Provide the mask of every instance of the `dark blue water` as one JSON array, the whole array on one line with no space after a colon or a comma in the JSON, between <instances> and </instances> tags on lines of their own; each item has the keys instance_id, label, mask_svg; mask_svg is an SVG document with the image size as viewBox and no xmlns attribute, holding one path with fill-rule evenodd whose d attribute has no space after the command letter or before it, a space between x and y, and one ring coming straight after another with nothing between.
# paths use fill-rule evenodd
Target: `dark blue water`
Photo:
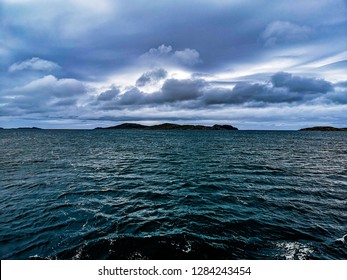
<instances>
[{"instance_id":1,"label":"dark blue water","mask_svg":"<svg viewBox=\"0 0 347 280\"><path fill-rule=\"evenodd\" d=\"M231 131L116 131L96 130L92 131L64 130L0 130L0 255L1 259L171 259L347 259L347 241L343 237L347 232L347 133Z\"/></svg>"}]
</instances>

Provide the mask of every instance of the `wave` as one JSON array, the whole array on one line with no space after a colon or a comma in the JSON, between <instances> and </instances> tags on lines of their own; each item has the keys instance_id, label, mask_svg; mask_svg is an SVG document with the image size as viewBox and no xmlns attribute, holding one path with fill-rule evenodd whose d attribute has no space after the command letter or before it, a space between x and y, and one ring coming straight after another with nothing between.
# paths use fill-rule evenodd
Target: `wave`
<instances>
[{"instance_id":1,"label":"wave","mask_svg":"<svg viewBox=\"0 0 347 280\"><path fill-rule=\"evenodd\" d=\"M220 240L203 238L190 234L174 234L163 236L153 236L137 237L125 236L114 238L105 238L91 242L85 242L78 246L64 250L55 255L45 258L56 259L79 259L84 260L115 259L136 259L143 260L147 259L152 260L159 259L163 260L190 259L201 260L206 259L210 260L229 259L315 259L328 259L330 255L337 259L346 258L346 248L340 248L332 246L326 246L326 250L324 253L315 243L303 243L296 241L271 241L263 242L256 237L248 240L231 238L222 242ZM42 259L45 257L35 256L31 258Z\"/></svg>"}]
</instances>

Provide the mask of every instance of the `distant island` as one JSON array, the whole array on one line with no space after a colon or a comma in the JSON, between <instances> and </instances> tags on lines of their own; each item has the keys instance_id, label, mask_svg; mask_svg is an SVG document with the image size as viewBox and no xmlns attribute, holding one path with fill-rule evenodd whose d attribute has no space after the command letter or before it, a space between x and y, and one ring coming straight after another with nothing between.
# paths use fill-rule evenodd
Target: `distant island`
<instances>
[{"instance_id":1,"label":"distant island","mask_svg":"<svg viewBox=\"0 0 347 280\"><path fill-rule=\"evenodd\" d=\"M339 128L328 126L317 126L313 127L305 128L300 129L300 131L347 131L347 128Z\"/></svg>"},{"instance_id":2,"label":"distant island","mask_svg":"<svg viewBox=\"0 0 347 280\"><path fill-rule=\"evenodd\" d=\"M36 127L24 127L10 128L6 128L0 127L0 129L7 130L42 130L42 128Z\"/></svg>"},{"instance_id":3,"label":"distant island","mask_svg":"<svg viewBox=\"0 0 347 280\"><path fill-rule=\"evenodd\" d=\"M220 125L216 124L212 126L196 125L182 125L170 123L165 123L157 125L148 126L134 123L125 123L118 125L104 128L100 127L94 128L97 129L112 129L117 130L121 129L142 130L237 130L239 129L230 125Z\"/></svg>"},{"instance_id":4,"label":"distant island","mask_svg":"<svg viewBox=\"0 0 347 280\"><path fill-rule=\"evenodd\" d=\"M16 129L23 130L41 130L41 128L35 127L19 127Z\"/></svg>"}]
</instances>

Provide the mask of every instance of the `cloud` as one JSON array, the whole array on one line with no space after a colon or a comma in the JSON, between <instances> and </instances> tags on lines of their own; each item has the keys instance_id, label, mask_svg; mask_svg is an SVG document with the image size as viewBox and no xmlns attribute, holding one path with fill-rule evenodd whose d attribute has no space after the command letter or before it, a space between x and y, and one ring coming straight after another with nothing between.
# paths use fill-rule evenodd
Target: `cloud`
<instances>
[{"instance_id":1,"label":"cloud","mask_svg":"<svg viewBox=\"0 0 347 280\"><path fill-rule=\"evenodd\" d=\"M328 93L328 94L322 98L322 102L324 102L326 104L332 104L330 103L337 104L347 104L347 89L345 90L340 90L333 92Z\"/></svg>"},{"instance_id":2,"label":"cloud","mask_svg":"<svg viewBox=\"0 0 347 280\"><path fill-rule=\"evenodd\" d=\"M171 45L167 46L163 44L156 48L152 48L147 52L140 56L142 59L147 60L151 62L154 60L158 62L162 61L163 62L185 65L186 66L193 66L201 62L200 55L198 51L194 49L187 48L183 50L178 50L174 51Z\"/></svg>"},{"instance_id":3,"label":"cloud","mask_svg":"<svg viewBox=\"0 0 347 280\"><path fill-rule=\"evenodd\" d=\"M287 21L275 21L268 24L262 34L261 37L264 42L264 45L269 47L273 46L277 44L292 42L297 42L308 38L312 35L313 31L309 26L302 25L298 25Z\"/></svg>"},{"instance_id":4,"label":"cloud","mask_svg":"<svg viewBox=\"0 0 347 280\"><path fill-rule=\"evenodd\" d=\"M230 116L237 108L250 111L260 108L282 108L316 104L333 106L346 103L344 86L346 58L345 53L347 6L345 0L297 1L293 2L261 0L257 1L226 1L209 0L188 2L183 0L169 1L145 1L141 0L125 1L99 0L97 5L91 1L73 0L62 1L28 0L5 0L1 6L2 23L0 29L3 39L0 44L0 103L2 115L5 111L10 115L16 113L24 119L28 117L26 112L34 109L62 116L75 115L82 109L96 116L115 115L139 116L143 119L152 117L150 111L161 111L160 117L167 115L178 118L183 115L195 118L200 110L212 117L207 111L214 111L216 117L222 109L228 109ZM165 69L169 74L152 73L155 69ZM20 115L17 108L29 108ZM74 95L70 92L87 92ZM78 83L82 84L82 89L78 90ZM192 73L207 73L202 75Z\"/></svg>"},{"instance_id":5,"label":"cloud","mask_svg":"<svg viewBox=\"0 0 347 280\"><path fill-rule=\"evenodd\" d=\"M293 76L292 74L281 72L272 76L271 80L274 87L286 87L289 91L293 92L318 93L326 93L333 90L333 86L331 83L324 80L323 79L307 78L297 76Z\"/></svg>"},{"instance_id":6,"label":"cloud","mask_svg":"<svg viewBox=\"0 0 347 280\"><path fill-rule=\"evenodd\" d=\"M339 82L335 84L336 87L345 88L347 89L347 81L341 81L343 82Z\"/></svg>"},{"instance_id":7,"label":"cloud","mask_svg":"<svg viewBox=\"0 0 347 280\"><path fill-rule=\"evenodd\" d=\"M148 85L152 85L157 83L159 81L166 78L168 74L167 71L161 68L157 69L155 69L151 71L146 72L140 76L136 82L136 86L141 87Z\"/></svg>"},{"instance_id":8,"label":"cloud","mask_svg":"<svg viewBox=\"0 0 347 280\"><path fill-rule=\"evenodd\" d=\"M126 105L135 104L154 105L179 102L191 100L195 100L204 93L201 92L206 84L204 80L195 80L187 79L183 80L171 79L167 79L164 83L160 91L148 94L144 93L140 91L136 88L134 88L120 96L119 104L124 104L128 104Z\"/></svg>"},{"instance_id":9,"label":"cloud","mask_svg":"<svg viewBox=\"0 0 347 280\"><path fill-rule=\"evenodd\" d=\"M110 97L110 103L106 102L101 105L102 108L113 109L124 106L138 108L141 106L149 106L153 107L167 105L184 108L202 108L212 106L229 106L266 107L275 104L300 104L315 100L326 103L330 96L326 94L334 92L334 88L331 83L321 79L309 78L297 76L288 73L280 72L272 75L270 82L257 83L247 82L236 82L232 88L228 87L221 87L213 82L209 82L203 79L167 79L163 84L160 90L150 93L143 92L136 87L129 89L122 93L112 94L112 90L107 91L98 96L98 101L100 101L100 96L106 95ZM334 99L345 100L339 95L329 95Z\"/></svg>"},{"instance_id":10,"label":"cloud","mask_svg":"<svg viewBox=\"0 0 347 280\"><path fill-rule=\"evenodd\" d=\"M145 55L152 57L157 57L164 56L162 57L169 55L172 51L172 47L170 46L166 46L163 44L156 48L151 48Z\"/></svg>"},{"instance_id":11,"label":"cloud","mask_svg":"<svg viewBox=\"0 0 347 280\"><path fill-rule=\"evenodd\" d=\"M108 110L118 108L121 106L160 106L160 105L177 103L178 105L187 101L196 101L199 97L203 95L203 90L206 85L205 81L200 79L198 80L187 79L183 80L171 79L167 79L164 83L162 87L159 91L151 93L146 93L140 90L136 87L132 87L121 94L113 95L108 101L110 102L103 102L101 105L100 102L95 103L101 107L100 108ZM109 93L113 90L109 90L102 93L97 97L97 101L102 101L99 97Z\"/></svg>"},{"instance_id":12,"label":"cloud","mask_svg":"<svg viewBox=\"0 0 347 280\"><path fill-rule=\"evenodd\" d=\"M103 92L97 96L97 100L100 101L109 101L113 99L120 93L120 89L118 87L114 87L114 85L112 88L104 92Z\"/></svg>"},{"instance_id":13,"label":"cloud","mask_svg":"<svg viewBox=\"0 0 347 280\"><path fill-rule=\"evenodd\" d=\"M175 51L174 56L178 61L186 65L191 66L198 64L200 62L201 62L199 53L194 49L192 49L186 48L185 50L181 51Z\"/></svg>"},{"instance_id":14,"label":"cloud","mask_svg":"<svg viewBox=\"0 0 347 280\"><path fill-rule=\"evenodd\" d=\"M329 100L330 101L335 104L347 104L347 81L341 81L343 82L335 83L334 86L334 91L329 92L324 96L323 101L324 102L328 104L329 104Z\"/></svg>"},{"instance_id":15,"label":"cloud","mask_svg":"<svg viewBox=\"0 0 347 280\"><path fill-rule=\"evenodd\" d=\"M289 103L298 102L304 99L304 95L300 94L296 92L291 92L286 89L277 89L267 84L254 83L246 82L237 82L233 89L217 88L213 88L205 92L203 99L204 103L208 105L218 104L223 105L229 104L230 105L241 105L245 106L258 107L269 106L270 104Z\"/></svg>"},{"instance_id":16,"label":"cloud","mask_svg":"<svg viewBox=\"0 0 347 280\"><path fill-rule=\"evenodd\" d=\"M270 82L257 83L247 82L236 82L233 87L225 87L217 85L213 82L209 82L203 79L166 79L159 90L152 92L145 92L136 87L130 87L123 89L114 85L94 97L92 101L83 105L85 111L94 108L105 111L122 110L126 108L131 111L146 107L157 108L168 106L172 108L200 109L218 106L223 107L227 106L260 107L270 107L276 104L302 104L312 102L326 104L333 102L337 104L346 104L345 89L334 92L334 86L326 80L296 76L289 73L280 72L272 75ZM30 82L23 86L14 88L3 92L0 102L6 108L17 108L26 112L40 112L57 111L59 107L67 109L77 105L77 101L85 100L87 89L85 84L75 79L59 79L51 75L48 75ZM167 75L162 68L144 73L151 77L159 77Z\"/></svg>"},{"instance_id":17,"label":"cloud","mask_svg":"<svg viewBox=\"0 0 347 280\"><path fill-rule=\"evenodd\" d=\"M201 79L187 79L181 80L173 79L169 79L165 81L161 90L160 97L161 95L164 102L174 102L179 101L194 100L203 94L202 91L207 85L205 81Z\"/></svg>"},{"instance_id":18,"label":"cloud","mask_svg":"<svg viewBox=\"0 0 347 280\"><path fill-rule=\"evenodd\" d=\"M49 72L60 68L60 66L54 62L38 58L39 57L34 57L30 59L29 59L19 62L17 62L13 64L9 67L9 72L21 71L25 70L42 71L47 71Z\"/></svg>"},{"instance_id":19,"label":"cloud","mask_svg":"<svg viewBox=\"0 0 347 280\"><path fill-rule=\"evenodd\" d=\"M135 87L133 87L125 92L124 94L120 95L116 101L116 104L121 105L138 105L138 104L142 105L147 103L148 102L144 101L146 99L146 95L137 88Z\"/></svg>"},{"instance_id":20,"label":"cloud","mask_svg":"<svg viewBox=\"0 0 347 280\"><path fill-rule=\"evenodd\" d=\"M204 101L208 104L240 104L259 105L263 106L267 104L282 103L300 103L309 101L322 96L327 93L335 91L333 85L329 82L322 79L309 78L297 76L293 76L291 73L279 72L271 76L271 83L263 83L237 82L233 89L229 89L213 88L207 91L204 96Z\"/></svg>"},{"instance_id":21,"label":"cloud","mask_svg":"<svg viewBox=\"0 0 347 280\"><path fill-rule=\"evenodd\" d=\"M4 91L1 95L0 105L4 108L11 109L15 112L18 110L23 110L28 113L39 112L48 112L57 110L57 108L62 106L66 109L71 105L75 104L80 96L86 93L87 90L85 85L80 81L73 79L58 79L50 74L39 79L34 80L23 86Z\"/></svg>"},{"instance_id":22,"label":"cloud","mask_svg":"<svg viewBox=\"0 0 347 280\"><path fill-rule=\"evenodd\" d=\"M52 75L48 75L41 78L33 81L21 87L14 88L10 92L16 95L36 96L35 95L45 96L66 97L80 95L85 93L86 89L85 85L79 81L74 79L58 79Z\"/></svg>"}]
</instances>

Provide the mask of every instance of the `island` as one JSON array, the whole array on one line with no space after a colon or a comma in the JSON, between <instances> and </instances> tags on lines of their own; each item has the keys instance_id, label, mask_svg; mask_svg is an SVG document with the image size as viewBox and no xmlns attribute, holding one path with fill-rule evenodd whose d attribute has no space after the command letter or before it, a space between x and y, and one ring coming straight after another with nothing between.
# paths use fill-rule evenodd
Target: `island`
<instances>
[{"instance_id":1,"label":"island","mask_svg":"<svg viewBox=\"0 0 347 280\"><path fill-rule=\"evenodd\" d=\"M328 126L317 126L313 127L305 128L300 129L300 131L347 131L347 128L339 128Z\"/></svg>"},{"instance_id":2,"label":"island","mask_svg":"<svg viewBox=\"0 0 347 280\"><path fill-rule=\"evenodd\" d=\"M216 124L212 126L196 125L185 124L183 125L171 123L166 123L155 125L149 126L133 123L125 123L118 125L104 128L100 127L94 128L97 129L112 129L117 130L121 129L140 130L237 130L239 129L235 127L230 125L220 125Z\"/></svg>"},{"instance_id":3,"label":"island","mask_svg":"<svg viewBox=\"0 0 347 280\"><path fill-rule=\"evenodd\" d=\"M41 128L35 127L19 127L16 129L23 130L43 130Z\"/></svg>"}]
</instances>

